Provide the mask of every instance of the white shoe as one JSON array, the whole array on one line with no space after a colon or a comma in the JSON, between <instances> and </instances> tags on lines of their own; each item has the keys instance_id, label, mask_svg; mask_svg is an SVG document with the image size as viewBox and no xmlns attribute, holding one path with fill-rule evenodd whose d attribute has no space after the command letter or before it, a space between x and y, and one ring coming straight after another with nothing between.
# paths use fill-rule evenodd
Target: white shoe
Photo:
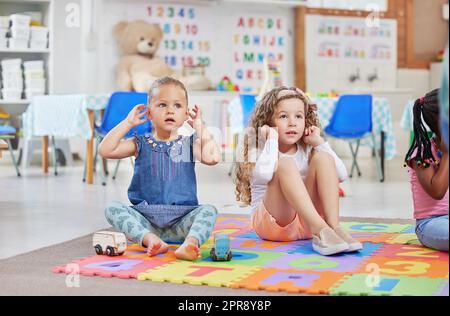
<instances>
[{"instance_id":1,"label":"white shoe","mask_svg":"<svg viewBox=\"0 0 450 316\"><path fill-rule=\"evenodd\" d=\"M363 244L353 238L350 234L340 227L338 227L334 229L334 230L337 235L349 245L349 250L348 248L347 252L352 252L359 251L363 249Z\"/></svg>"},{"instance_id":2,"label":"white shoe","mask_svg":"<svg viewBox=\"0 0 450 316\"><path fill-rule=\"evenodd\" d=\"M337 235L333 229L329 228L325 228L320 231L319 236L313 236L313 243L312 245L314 250L320 254L326 256L333 255L338 253L347 252L349 249L349 245L342 239Z\"/></svg>"}]
</instances>

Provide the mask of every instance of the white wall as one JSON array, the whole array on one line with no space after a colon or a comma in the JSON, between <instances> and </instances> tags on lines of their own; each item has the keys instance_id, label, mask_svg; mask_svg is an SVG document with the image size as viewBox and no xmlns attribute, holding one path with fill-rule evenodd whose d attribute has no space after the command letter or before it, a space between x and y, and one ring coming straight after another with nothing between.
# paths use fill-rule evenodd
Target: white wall
<instances>
[{"instance_id":1,"label":"white wall","mask_svg":"<svg viewBox=\"0 0 450 316\"><path fill-rule=\"evenodd\" d=\"M58 0L54 2L54 51L54 94L72 94L81 92L81 70L82 66L81 57L81 30L82 24L78 27L71 28L66 25L66 6L69 4L81 5L81 0Z\"/></svg>"},{"instance_id":2,"label":"white wall","mask_svg":"<svg viewBox=\"0 0 450 316\"><path fill-rule=\"evenodd\" d=\"M98 79L99 75L98 68L102 55L99 49L99 39L95 37L98 33L91 34L91 13L96 14L93 19L95 31L101 21L102 16L100 7L102 0L55 0L54 35L54 94L102 93ZM80 24L77 26L67 25L66 20L69 13L66 10L68 5L79 5L79 18ZM109 67L114 69L114 64Z\"/></svg>"},{"instance_id":3,"label":"white wall","mask_svg":"<svg viewBox=\"0 0 450 316\"><path fill-rule=\"evenodd\" d=\"M412 98L418 98L430 91L430 71L425 69L398 69L397 76L397 87L401 89L412 89Z\"/></svg>"}]
</instances>

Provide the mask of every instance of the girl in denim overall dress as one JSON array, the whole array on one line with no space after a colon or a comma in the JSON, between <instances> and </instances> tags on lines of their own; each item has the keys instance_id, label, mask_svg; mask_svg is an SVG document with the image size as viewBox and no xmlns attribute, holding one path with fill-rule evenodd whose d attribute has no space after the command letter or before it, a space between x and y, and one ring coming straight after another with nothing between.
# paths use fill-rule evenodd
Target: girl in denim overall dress
<instances>
[{"instance_id":1,"label":"girl in denim overall dress","mask_svg":"<svg viewBox=\"0 0 450 316\"><path fill-rule=\"evenodd\" d=\"M197 106L189 113L187 91L182 83L172 78L166 77L155 81L149 94L148 111L146 105L138 105L130 113L128 117L106 136L99 148L100 155L109 159L121 159L136 155L135 171L127 194L132 206L118 202L114 202L106 208L106 218L111 225L125 234L127 238L147 248L149 257L169 251L166 242L183 244L174 252L178 259L192 261L200 258L200 247L210 238L217 216L216 207L209 205L199 205L197 197L197 186L195 168L195 160L207 165L216 165L220 158L220 150L203 124L200 110ZM124 136L133 128L149 120L153 121L154 135L137 136L129 140L123 140ZM193 137L178 136L178 129L187 121L195 131Z\"/></svg>"}]
</instances>

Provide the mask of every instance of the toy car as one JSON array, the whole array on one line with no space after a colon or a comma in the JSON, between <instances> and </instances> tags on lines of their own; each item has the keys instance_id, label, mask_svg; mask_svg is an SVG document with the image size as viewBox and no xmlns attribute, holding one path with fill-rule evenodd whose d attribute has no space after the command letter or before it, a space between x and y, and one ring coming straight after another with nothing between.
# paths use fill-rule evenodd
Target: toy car
<instances>
[{"instance_id":1,"label":"toy car","mask_svg":"<svg viewBox=\"0 0 450 316\"><path fill-rule=\"evenodd\" d=\"M94 234L93 239L93 246L97 255L103 255L105 254L110 257L119 256L123 255L126 249L127 245L126 236L122 233L106 231L102 231Z\"/></svg>"},{"instance_id":2,"label":"toy car","mask_svg":"<svg viewBox=\"0 0 450 316\"><path fill-rule=\"evenodd\" d=\"M215 261L230 261L232 258L232 252L230 248L230 240L229 236L221 234L219 234L215 236L214 242L214 246L211 250L210 255L212 260Z\"/></svg>"}]
</instances>

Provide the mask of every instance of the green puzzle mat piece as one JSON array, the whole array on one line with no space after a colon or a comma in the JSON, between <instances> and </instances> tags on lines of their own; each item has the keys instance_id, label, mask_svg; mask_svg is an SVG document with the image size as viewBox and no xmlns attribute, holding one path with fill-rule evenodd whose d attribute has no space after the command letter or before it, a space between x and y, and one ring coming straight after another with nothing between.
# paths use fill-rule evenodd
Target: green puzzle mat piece
<instances>
[{"instance_id":1,"label":"green puzzle mat piece","mask_svg":"<svg viewBox=\"0 0 450 316\"><path fill-rule=\"evenodd\" d=\"M412 225L398 224L371 223L346 222L342 222L341 225L342 227L352 233L365 233L363 232L372 233L400 233L412 227Z\"/></svg>"},{"instance_id":2,"label":"green puzzle mat piece","mask_svg":"<svg viewBox=\"0 0 450 316\"><path fill-rule=\"evenodd\" d=\"M424 277L387 276L380 276L378 286L375 286L376 282L373 275L365 274L356 274L345 277L329 291L331 295L348 295L359 296L363 295L380 296L431 296L436 294L441 288L445 280L443 279L435 279Z\"/></svg>"}]
</instances>

